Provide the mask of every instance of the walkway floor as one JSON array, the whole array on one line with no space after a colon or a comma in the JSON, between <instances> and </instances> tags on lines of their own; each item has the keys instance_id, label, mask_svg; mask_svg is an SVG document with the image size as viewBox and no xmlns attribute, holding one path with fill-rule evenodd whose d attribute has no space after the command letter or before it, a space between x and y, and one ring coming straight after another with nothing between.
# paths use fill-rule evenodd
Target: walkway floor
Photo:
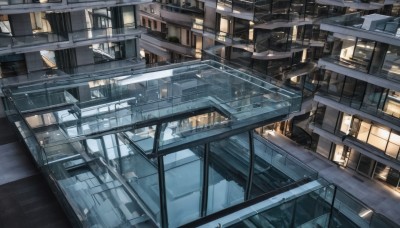
<instances>
[{"instance_id":1,"label":"walkway floor","mask_svg":"<svg viewBox=\"0 0 400 228\"><path fill-rule=\"evenodd\" d=\"M44 178L35 166L32 159L22 143L17 141L17 137L11 126L2 119L0 119L0 213L0 227L15 228L47 228L55 227L59 228L70 227L70 223Z\"/></svg>"},{"instance_id":2,"label":"walkway floor","mask_svg":"<svg viewBox=\"0 0 400 228\"><path fill-rule=\"evenodd\" d=\"M348 169L343 169L315 153L307 150L297 144L284 136L277 133L274 135L269 134L268 139L275 144L286 150L290 154L297 158L318 172L320 177L325 179L344 189L363 202L369 207L375 211L384 215L398 224L400 224L400 192L397 192L390 187L357 174L353 171Z\"/></svg>"}]
</instances>

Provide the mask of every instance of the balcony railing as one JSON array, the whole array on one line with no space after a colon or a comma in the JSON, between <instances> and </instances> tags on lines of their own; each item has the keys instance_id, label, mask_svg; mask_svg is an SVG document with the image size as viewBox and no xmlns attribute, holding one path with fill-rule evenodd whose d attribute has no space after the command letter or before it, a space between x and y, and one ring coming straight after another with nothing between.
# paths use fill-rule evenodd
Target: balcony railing
<instances>
[{"instance_id":1,"label":"balcony railing","mask_svg":"<svg viewBox=\"0 0 400 228\"><path fill-rule=\"evenodd\" d=\"M367 66L365 62L356 60L357 59L346 59L342 58L339 56L329 56L331 57L326 57L322 59L325 61L342 66L347 68L356 70L364 73L373 75L379 77L384 78L391 81L398 82L400 81L400 73L398 74L382 69L382 68L377 70L372 74L367 71Z\"/></svg>"},{"instance_id":2,"label":"balcony railing","mask_svg":"<svg viewBox=\"0 0 400 228\"><path fill-rule=\"evenodd\" d=\"M106 37L127 36L132 35L136 35L142 31L143 30L144 32L144 29L136 27L137 26L131 26L133 27L116 28L112 28L86 29L75 31L72 33L72 37L73 41L77 41L94 39Z\"/></svg>"},{"instance_id":3,"label":"balcony railing","mask_svg":"<svg viewBox=\"0 0 400 228\"><path fill-rule=\"evenodd\" d=\"M136 26L131 26L133 27L115 28L91 29L87 29L75 31L72 32L67 35L63 35L52 33L37 33L29 35L21 36L0 36L0 52L4 54L11 53L17 51L13 49L28 47L33 47L43 45L54 44L62 42L70 42L71 44L75 42L87 40L91 40L103 38L112 39L110 38L115 38L119 41L118 37L125 37L130 38L140 34L144 31L144 29Z\"/></svg>"},{"instance_id":4,"label":"balcony railing","mask_svg":"<svg viewBox=\"0 0 400 228\"><path fill-rule=\"evenodd\" d=\"M162 46L164 48L178 52L186 55L193 56L195 55L195 50L193 47L184 45L180 43L180 41L178 37L168 37L168 33L158 31L154 31L149 29L146 34L150 38L154 38L153 41L149 40L145 40L147 39L143 37L142 36L143 40L149 41L151 43L156 42L156 45Z\"/></svg>"},{"instance_id":5,"label":"balcony railing","mask_svg":"<svg viewBox=\"0 0 400 228\"><path fill-rule=\"evenodd\" d=\"M68 38L57 34L51 33L36 33L36 34L21 36L0 36L0 48L8 48L21 47L28 46L45 44L59 42L68 41Z\"/></svg>"},{"instance_id":6,"label":"balcony railing","mask_svg":"<svg viewBox=\"0 0 400 228\"><path fill-rule=\"evenodd\" d=\"M0 6L15 5L32 4L36 4L41 5L39 4L56 3L61 3L64 1L60 0L4 0L0 1ZM103 0L66 0L67 4L85 3L96 2L107 2ZM140 2L140 0L114 0L114 2L123 2L121 3L127 2Z\"/></svg>"},{"instance_id":7,"label":"balcony railing","mask_svg":"<svg viewBox=\"0 0 400 228\"><path fill-rule=\"evenodd\" d=\"M188 5L188 4L183 5L167 4L162 4L161 7L161 9L172 12L195 16L203 15L203 9L201 9L197 7Z\"/></svg>"},{"instance_id":8,"label":"balcony railing","mask_svg":"<svg viewBox=\"0 0 400 228\"><path fill-rule=\"evenodd\" d=\"M400 122L399 113L388 113L381 109L376 107L374 104L374 106L366 104L364 104L362 100L352 100L353 97L340 96L336 96L328 93L324 88L321 88L318 93L317 96L321 96L325 98L329 99L355 109L360 110L363 112L387 121L397 126L400 126Z\"/></svg>"},{"instance_id":9,"label":"balcony railing","mask_svg":"<svg viewBox=\"0 0 400 228\"><path fill-rule=\"evenodd\" d=\"M32 4L36 3L40 4L47 3L60 3L63 1L61 0L12 0L4 1L4 0L0 2L0 5L13 5L28 4Z\"/></svg>"}]
</instances>

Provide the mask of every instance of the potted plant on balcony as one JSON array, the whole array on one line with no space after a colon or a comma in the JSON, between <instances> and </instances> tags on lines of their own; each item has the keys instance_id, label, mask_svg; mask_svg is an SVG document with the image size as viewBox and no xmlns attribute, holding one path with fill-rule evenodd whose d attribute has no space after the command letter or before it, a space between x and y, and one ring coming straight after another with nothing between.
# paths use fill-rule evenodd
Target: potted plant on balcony
<instances>
[{"instance_id":1,"label":"potted plant on balcony","mask_svg":"<svg viewBox=\"0 0 400 228\"><path fill-rule=\"evenodd\" d=\"M171 37L167 37L167 39L169 42L176 43L180 43L179 38L175 36L169 36Z\"/></svg>"}]
</instances>

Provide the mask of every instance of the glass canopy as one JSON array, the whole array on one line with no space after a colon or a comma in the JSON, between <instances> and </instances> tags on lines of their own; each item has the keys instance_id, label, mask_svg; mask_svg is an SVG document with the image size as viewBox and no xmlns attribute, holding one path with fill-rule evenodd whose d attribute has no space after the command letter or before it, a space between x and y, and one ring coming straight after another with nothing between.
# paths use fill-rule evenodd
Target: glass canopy
<instances>
[{"instance_id":1,"label":"glass canopy","mask_svg":"<svg viewBox=\"0 0 400 228\"><path fill-rule=\"evenodd\" d=\"M202 61L148 69L137 72L112 73L68 78L59 78L49 81L3 88L3 93L7 96L8 116L16 125L37 163L46 173L55 190L78 225L108 227L156 226L169 227L180 226L278 189L290 187L316 178L316 172L292 158L282 151L267 144L259 137L253 134L254 128L285 119L291 113L300 109L301 96L287 89L278 87L214 61Z\"/></svg>"}]
</instances>

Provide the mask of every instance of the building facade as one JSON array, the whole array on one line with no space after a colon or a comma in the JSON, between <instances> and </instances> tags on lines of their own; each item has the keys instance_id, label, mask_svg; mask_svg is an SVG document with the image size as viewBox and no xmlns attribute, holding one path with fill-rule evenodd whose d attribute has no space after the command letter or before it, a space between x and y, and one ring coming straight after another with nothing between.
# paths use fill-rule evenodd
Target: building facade
<instances>
[{"instance_id":1,"label":"building facade","mask_svg":"<svg viewBox=\"0 0 400 228\"><path fill-rule=\"evenodd\" d=\"M383 99L376 109L385 114L377 114L374 110L377 119L383 118L384 125L390 128L388 135L398 124L395 116L397 87L393 88L396 83L382 79L374 84L379 88L373 87L369 80L358 74L376 74L375 72L390 71L389 75L395 74L397 68L389 60L384 63L377 61L385 57L395 59L398 42L396 20L390 21L382 31L392 33L392 44L383 44L373 49L374 61L371 56L365 57L361 65L352 66L353 53L358 53L362 49L353 47L362 43L351 31L333 31L325 23L326 18L356 13L358 15L386 15L387 19L382 16L383 21L396 18L399 14L399 4L394 1L272 1L257 2L247 1L181 1L155 2L141 6L141 20L143 25L147 27L149 32L140 45L148 63L155 63L161 61L179 61L192 58L217 58L226 60L240 68L268 75L267 79L300 91L303 95L303 106L301 111L293 115L286 121L262 128L259 133L275 130L289 137L296 142L322 154L327 158L343 165L346 155L340 156L328 151L321 146L323 140L309 124L312 120L309 116L320 112L312 108L312 100L320 102L322 94L331 93L332 83L346 83L344 89L350 86L355 92L346 94L347 99L363 99L367 94L358 94L365 90L378 95L377 90L381 90L379 99ZM341 73L342 78L329 81L337 72L336 67L345 68L345 62L354 72L345 74ZM384 169L386 174L391 173L396 177L398 168L392 171L397 165L392 164L389 169L383 167L377 169ZM164 41L161 42L155 38L155 34L163 33ZM324 118L311 117L324 124ZM366 45L375 45L376 41L367 41ZM345 61L340 55L347 51ZM397 152L390 156L397 160ZM358 109L367 107L360 103ZM366 35L366 40L375 40ZM329 114L335 105L330 105ZM346 39L356 39L357 41L346 41ZM392 116L389 122L387 113ZM342 93L337 99L343 99ZM370 162L372 167L376 163ZM366 175L372 178L373 174ZM170 42L175 39L177 43ZM360 76L352 78L356 74Z\"/></svg>"},{"instance_id":2,"label":"building facade","mask_svg":"<svg viewBox=\"0 0 400 228\"><path fill-rule=\"evenodd\" d=\"M58 0L56 1L5 1L0 4L1 26L1 37L0 58L2 84L10 84L87 72L92 72L117 68L132 67L137 68L144 67L144 62L141 61L138 50L140 34L144 31L140 26L139 17L139 5L147 1L64 1ZM0 111L0 115L4 117L4 111Z\"/></svg>"},{"instance_id":3,"label":"building facade","mask_svg":"<svg viewBox=\"0 0 400 228\"><path fill-rule=\"evenodd\" d=\"M398 80L400 72L398 60L400 44L398 35L399 25L397 18L378 14L362 16L358 13L355 13L329 19L322 23L321 28L330 32L328 45L332 54L319 60L319 66L323 68L324 73L319 92L315 95L314 99L317 103L314 113L314 119L312 127L319 136L317 152L344 167L355 170L362 175L382 181L399 190L399 144L400 140L399 127L399 84Z\"/></svg>"}]
</instances>

